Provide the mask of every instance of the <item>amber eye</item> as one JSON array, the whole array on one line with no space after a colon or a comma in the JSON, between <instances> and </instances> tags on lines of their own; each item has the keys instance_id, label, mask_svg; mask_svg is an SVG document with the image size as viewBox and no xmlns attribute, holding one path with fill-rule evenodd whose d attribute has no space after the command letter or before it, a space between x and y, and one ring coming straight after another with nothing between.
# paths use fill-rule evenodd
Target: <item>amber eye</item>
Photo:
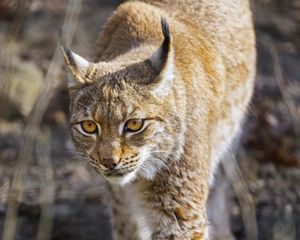
<instances>
[{"instance_id":1,"label":"amber eye","mask_svg":"<svg viewBox=\"0 0 300 240\"><path fill-rule=\"evenodd\" d=\"M131 119L127 121L125 125L125 129L126 131L135 132L139 131L143 126L144 122L144 120L143 119Z\"/></svg>"},{"instance_id":2,"label":"amber eye","mask_svg":"<svg viewBox=\"0 0 300 240\"><path fill-rule=\"evenodd\" d=\"M94 121L86 120L88 121L83 121L81 122L81 126L82 130L86 133L91 134L95 133L97 131L97 127L96 123L92 122Z\"/></svg>"}]
</instances>

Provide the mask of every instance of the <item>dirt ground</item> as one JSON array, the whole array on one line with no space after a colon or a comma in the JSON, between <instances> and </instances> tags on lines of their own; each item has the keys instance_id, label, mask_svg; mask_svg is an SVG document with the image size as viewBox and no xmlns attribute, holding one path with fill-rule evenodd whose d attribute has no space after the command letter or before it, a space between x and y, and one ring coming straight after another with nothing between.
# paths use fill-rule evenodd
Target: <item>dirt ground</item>
<instances>
[{"instance_id":1,"label":"dirt ground","mask_svg":"<svg viewBox=\"0 0 300 240\"><path fill-rule=\"evenodd\" d=\"M0 0L0 179L0 236L4 239L32 240L36 239L71 240L111 240L109 213L105 205L106 199L104 194L105 182L90 170L88 166L78 158L69 136L68 115L68 97L65 85L66 77L60 62L53 57L58 43L58 36L67 13L67 0L30 0L25 4L15 1ZM236 143L237 149L236 157L227 156L220 167L208 206L212 220L216 225L216 232L220 239L257 239L261 240L278 239L300 239L300 173L299 168L300 154L300 0L256 0L253 5L257 38L258 69L254 96L246 119L243 125L243 132L240 140ZM73 37L72 50L92 60L97 35L106 20L120 1L89 0L73 6L80 8L79 20ZM33 109L45 109L40 117ZM45 87L49 78L51 83L49 92ZM6 221L10 217L16 220L16 229L14 232L14 221ZM49 231L51 237L47 238L41 233ZM8 238L12 231L16 238Z\"/></svg>"}]
</instances>

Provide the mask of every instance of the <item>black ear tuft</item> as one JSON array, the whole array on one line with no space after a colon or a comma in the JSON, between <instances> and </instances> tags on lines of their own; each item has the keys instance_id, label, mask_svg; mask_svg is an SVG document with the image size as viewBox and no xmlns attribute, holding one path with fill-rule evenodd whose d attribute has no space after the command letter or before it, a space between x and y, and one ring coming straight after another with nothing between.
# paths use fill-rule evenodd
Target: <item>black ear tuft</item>
<instances>
[{"instance_id":1,"label":"black ear tuft","mask_svg":"<svg viewBox=\"0 0 300 240\"><path fill-rule=\"evenodd\" d=\"M161 25L162 31L164 38L163 42L159 49L148 59L146 61L152 68L158 75L162 70L167 62L168 57L171 47L171 35L169 30L169 26L165 18L161 17Z\"/></svg>"},{"instance_id":2,"label":"black ear tuft","mask_svg":"<svg viewBox=\"0 0 300 240\"><path fill-rule=\"evenodd\" d=\"M65 58L66 64L70 65L74 68L77 68L77 65L75 61L72 53L65 45L61 45L61 48Z\"/></svg>"},{"instance_id":3,"label":"black ear tuft","mask_svg":"<svg viewBox=\"0 0 300 240\"><path fill-rule=\"evenodd\" d=\"M169 25L165 18L161 17L161 26L164 38L164 40L162 45L163 51L168 52L170 45L171 38L170 34Z\"/></svg>"},{"instance_id":4,"label":"black ear tuft","mask_svg":"<svg viewBox=\"0 0 300 240\"><path fill-rule=\"evenodd\" d=\"M63 28L60 28L59 33L59 40L62 52L63 53L66 64L70 65L74 68L77 68L77 65L75 61L74 57L72 53L67 47L67 43L66 30L65 32Z\"/></svg>"}]
</instances>

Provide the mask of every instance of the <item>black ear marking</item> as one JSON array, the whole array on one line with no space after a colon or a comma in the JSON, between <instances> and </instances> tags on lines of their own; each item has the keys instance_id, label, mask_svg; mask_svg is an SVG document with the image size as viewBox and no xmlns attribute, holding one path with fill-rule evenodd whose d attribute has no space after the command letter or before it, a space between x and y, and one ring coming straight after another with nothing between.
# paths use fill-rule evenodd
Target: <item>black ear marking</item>
<instances>
[{"instance_id":1,"label":"black ear marking","mask_svg":"<svg viewBox=\"0 0 300 240\"><path fill-rule=\"evenodd\" d=\"M161 67L163 67L165 61L166 61L168 53L170 49L171 41L171 37L169 27L169 25L165 18L161 17L161 27L164 38L164 40L161 46L161 56L160 56L162 63Z\"/></svg>"},{"instance_id":2,"label":"black ear marking","mask_svg":"<svg viewBox=\"0 0 300 240\"><path fill-rule=\"evenodd\" d=\"M59 33L59 41L61 48L63 54L66 62L66 64L70 65L74 68L76 69L77 68L77 64L76 63L73 55L71 51L65 46L67 46L66 42L67 44L66 30L65 32L63 28L60 28Z\"/></svg>"},{"instance_id":3,"label":"black ear marking","mask_svg":"<svg viewBox=\"0 0 300 240\"><path fill-rule=\"evenodd\" d=\"M164 39L163 42L157 51L148 59L146 61L157 74L161 73L162 70L167 63L168 58L171 47L171 36L169 28L169 24L167 22L165 18L161 17L161 27Z\"/></svg>"},{"instance_id":4,"label":"black ear marking","mask_svg":"<svg viewBox=\"0 0 300 240\"><path fill-rule=\"evenodd\" d=\"M169 27L169 25L165 18L161 17L161 26L164 38L164 40L162 46L163 50L168 52L170 45L171 37Z\"/></svg>"},{"instance_id":5,"label":"black ear marking","mask_svg":"<svg viewBox=\"0 0 300 240\"><path fill-rule=\"evenodd\" d=\"M62 48L63 53L65 56L65 60L66 60L68 65L70 65L76 69L77 67L77 65L75 61L72 53L65 45L61 45L61 50Z\"/></svg>"}]
</instances>

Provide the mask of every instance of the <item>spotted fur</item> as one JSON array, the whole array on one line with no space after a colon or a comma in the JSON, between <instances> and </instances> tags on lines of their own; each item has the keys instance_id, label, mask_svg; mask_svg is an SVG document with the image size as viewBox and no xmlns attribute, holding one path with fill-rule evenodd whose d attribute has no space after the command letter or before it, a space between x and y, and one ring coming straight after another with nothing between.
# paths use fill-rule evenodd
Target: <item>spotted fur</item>
<instances>
[{"instance_id":1,"label":"spotted fur","mask_svg":"<svg viewBox=\"0 0 300 240\"><path fill-rule=\"evenodd\" d=\"M89 161L90 165L110 182L114 235L115 239L165 240L170 239L182 240L191 239L196 240L209 238L208 224L205 208L207 198L214 171L218 162L229 148L232 140L240 130L240 124L245 114L252 94L255 69L255 41L248 0L144 0L126 2L117 9L108 21L98 40L96 60L92 64L63 47L66 66L70 74L71 124L73 140L81 155ZM90 136L83 135L80 129L80 123L87 120L94 121L98 127L98 132ZM124 127L129 119L145 119L143 127L139 132L126 132ZM118 163L112 170L103 165L103 160L109 158L117 159Z\"/></svg>"}]
</instances>

